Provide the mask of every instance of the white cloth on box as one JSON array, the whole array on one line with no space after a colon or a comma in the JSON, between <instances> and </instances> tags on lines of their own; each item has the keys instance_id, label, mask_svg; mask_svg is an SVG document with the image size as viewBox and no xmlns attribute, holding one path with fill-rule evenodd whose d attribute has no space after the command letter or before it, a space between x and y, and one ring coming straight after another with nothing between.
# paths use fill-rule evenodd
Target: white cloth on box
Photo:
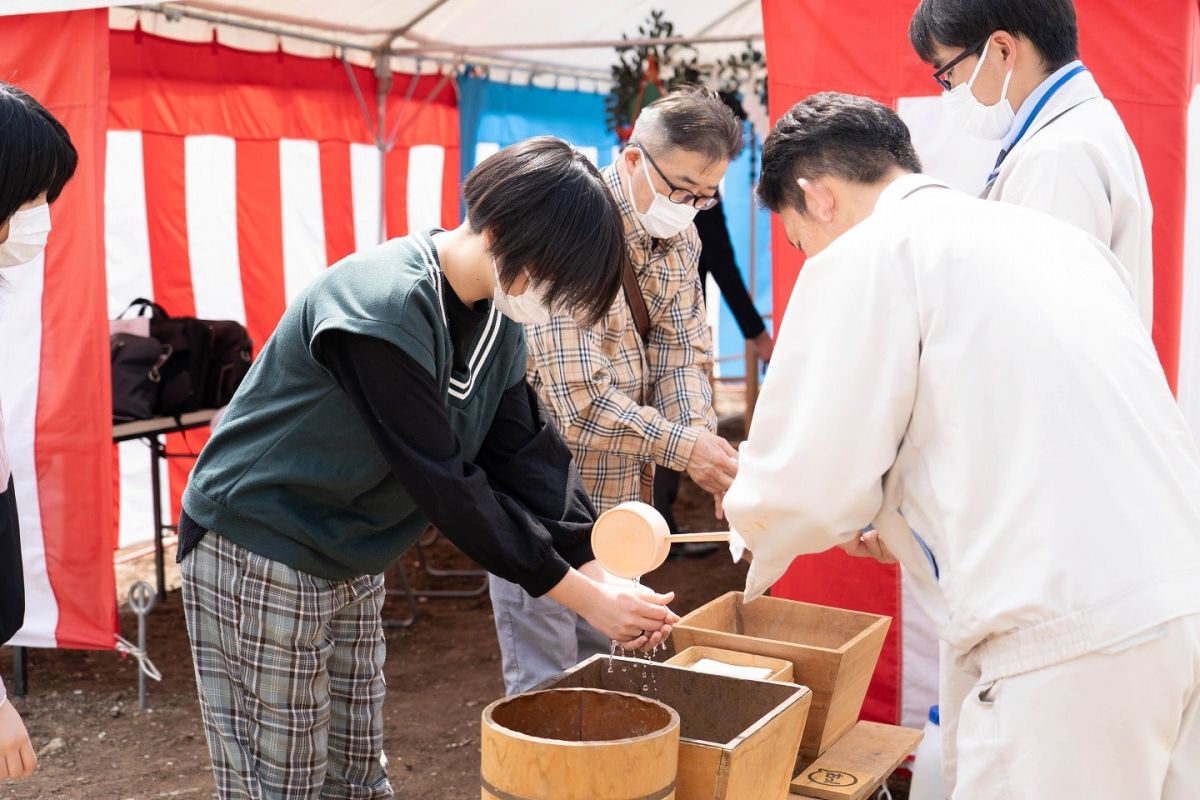
<instances>
[{"instance_id":1,"label":"white cloth on box","mask_svg":"<svg viewBox=\"0 0 1200 800\"><path fill-rule=\"evenodd\" d=\"M687 667L693 671L746 679L764 680L768 678L772 671L770 667L761 667L732 664L711 658L702 658Z\"/></svg>"},{"instance_id":2,"label":"white cloth on box","mask_svg":"<svg viewBox=\"0 0 1200 800\"><path fill-rule=\"evenodd\" d=\"M753 552L746 593L756 597L782 575L794 557L845 543L872 523L912 580L914 593L942 638L961 654L987 641L979 656L986 678L1032 670L1091 652L1200 607L1200 459L1131 297L1128 272L1096 239L1037 211L972 198L916 175L900 178L884 191L872 215L808 261L795 286L749 439L741 446L738 477L724 500L727 517ZM939 566L940 580L913 533L918 531Z\"/></svg>"}]
</instances>

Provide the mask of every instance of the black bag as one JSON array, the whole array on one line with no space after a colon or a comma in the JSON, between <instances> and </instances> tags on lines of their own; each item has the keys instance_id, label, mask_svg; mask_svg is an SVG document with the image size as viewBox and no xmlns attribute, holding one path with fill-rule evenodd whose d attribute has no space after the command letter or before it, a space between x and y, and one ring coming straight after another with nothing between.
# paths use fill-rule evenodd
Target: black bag
<instances>
[{"instance_id":1,"label":"black bag","mask_svg":"<svg viewBox=\"0 0 1200 800\"><path fill-rule=\"evenodd\" d=\"M227 405L249 370L253 356L253 344L244 326L234 321L202 321L209 327L211 335L211 357L205 382L202 401L205 408L219 408Z\"/></svg>"},{"instance_id":2,"label":"black bag","mask_svg":"<svg viewBox=\"0 0 1200 800\"><path fill-rule=\"evenodd\" d=\"M161 370L172 354L171 348L152 337L145 337L124 333L110 335L113 417L114 421L127 421L152 418L156 414L162 382Z\"/></svg>"},{"instance_id":3,"label":"black bag","mask_svg":"<svg viewBox=\"0 0 1200 800\"><path fill-rule=\"evenodd\" d=\"M138 317L150 312L150 335L172 350L161 370L161 390L155 411L158 416L177 416L200 409L211 352L211 333L207 325L192 317L171 317L160 305L139 297L126 310L138 308Z\"/></svg>"},{"instance_id":4,"label":"black bag","mask_svg":"<svg viewBox=\"0 0 1200 800\"><path fill-rule=\"evenodd\" d=\"M162 369L162 389L155 413L164 416L176 416L203 408L218 408L227 404L250 368L252 357L252 343L245 328L237 322L202 320L191 317L173 317L159 305L149 300L138 298L125 311L137 308L139 316L150 313L150 335L172 348L172 354Z\"/></svg>"}]
</instances>

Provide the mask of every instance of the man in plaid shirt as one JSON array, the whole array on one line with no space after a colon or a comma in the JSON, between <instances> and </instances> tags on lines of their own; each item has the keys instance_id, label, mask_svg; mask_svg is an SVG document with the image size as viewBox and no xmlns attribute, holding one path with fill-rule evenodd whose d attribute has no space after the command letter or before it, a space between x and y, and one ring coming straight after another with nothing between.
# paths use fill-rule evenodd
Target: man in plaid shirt
<instances>
[{"instance_id":1,"label":"man in plaid shirt","mask_svg":"<svg viewBox=\"0 0 1200 800\"><path fill-rule=\"evenodd\" d=\"M715 498L719 515L721 497L737 473L736 451L716 433L711 387L712 347L698 271L700 241L692 220L697 211L715 206L720 180L743 144L741 124L716 94L696 88L675 91L647 107L639 117L627 148L602 174L621 211L630 259L651 325L644 341L626 295L619 296L600 323L588 327L565 315L525 329L530 352L529 375L572 451L587 490L600 513L626 500L650 501L655 465L686 472ZM527 690L593 654L608 651L610 642L574 613L549 598L532 598L516 584L491 576L491 590L506 689L511 694Z\"/></svg>"}]
</instances>

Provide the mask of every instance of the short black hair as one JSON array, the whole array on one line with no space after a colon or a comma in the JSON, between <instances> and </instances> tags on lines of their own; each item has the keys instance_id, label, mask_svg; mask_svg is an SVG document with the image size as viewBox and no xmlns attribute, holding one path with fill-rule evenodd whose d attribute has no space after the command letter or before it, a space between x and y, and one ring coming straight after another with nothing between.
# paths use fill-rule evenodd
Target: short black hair
<instances>
[{"instance_id":1,"label":"short black hair","mask_svg":"<svg viewBox=\"0 0 1200 800\"><path fill-rule=\"evenodd\" d=\"M596 166L564 140L542 135L506 147L479 163L465 178L462 189L469 224L473 230L491 234L491 253L496 259L501 279L510 285L525 271L536 286L544 288L544 300L556 311L565 310L593 325L611 308L621 284L626 248L624 230L618 207Z\"/></svg>"},{"instance_id":2,"label":"short black hair","mask_svg":"<svg viewBox=\"0 0 1200 800\"><path fill-rule=\"evenodd\" d=\"M785 206L804 213L806 209L804 194L797 184L799 178L813 179L827 175L862 183L878 182L891 168L898 166L913 172L921 172L921 166L904 123L893 110L869 98L832 92L813 94L796 105L777 122L764 142L758 195L761 202L775 213Z\"/></svg>"},{"instance_id":3,"label":"short black hair","mask_svg":"<svg viewBox=\"0 0 1200 800\"><path fill-rule=\"evenodd\" d=\"M743 146L743 125L728 104L719 94L702 87L691 85L681 85L643 109L636 122L634 137L642 141L649 139L652 145L665 146L702 154L712 162L730 161L737 157Z\"/></svg>"},{"instance_id":4,"label":"short black hair","mask_svg":"<svg viewBox=\"0 0 1200 800\"><path fill-rule=\"evenodd\" d=\"M909 37L913 47L924 62L934 63L933 48L935 44L964 49L975 46L997 31L1003 31L1029 39L1040 53L1048 71L1052 72L1078 58L1078 27L1072 0L921 0L910 22Z\"/></svg>"},{"instance_id":5,"label":"short black hair","mask_svg":"<svg viewBox=\"0 0 1200 800\"><path fill-rule=\"evenodd\" d=\"M23 205L46 193L48 202L55 202L74 173L78 162L78 155L64 126L40 103L20 88L0 81L0 225L4 224Z\"/></svg>"}]
</instances>

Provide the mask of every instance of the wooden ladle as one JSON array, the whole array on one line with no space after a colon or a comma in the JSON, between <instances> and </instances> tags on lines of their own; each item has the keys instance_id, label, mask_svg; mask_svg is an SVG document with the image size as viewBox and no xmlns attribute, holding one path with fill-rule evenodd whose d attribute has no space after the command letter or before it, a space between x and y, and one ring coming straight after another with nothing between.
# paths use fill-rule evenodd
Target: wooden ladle
<instances>
[{"instance_id":1,"label":"wooden ladle","mask_svg":"<svg viewBox=\"0 0 1200 800\"><path fill-rule=\"evenodd\" d=\"M729 542L729 532L692 533L671 535L666 520L653 506L640 502L626 502L614 507L601 515L594 524L591 541L594 554L602 566L613 575L628 579L637 579L664 564L673 542Z\"/></svg>"}]
</instances>

